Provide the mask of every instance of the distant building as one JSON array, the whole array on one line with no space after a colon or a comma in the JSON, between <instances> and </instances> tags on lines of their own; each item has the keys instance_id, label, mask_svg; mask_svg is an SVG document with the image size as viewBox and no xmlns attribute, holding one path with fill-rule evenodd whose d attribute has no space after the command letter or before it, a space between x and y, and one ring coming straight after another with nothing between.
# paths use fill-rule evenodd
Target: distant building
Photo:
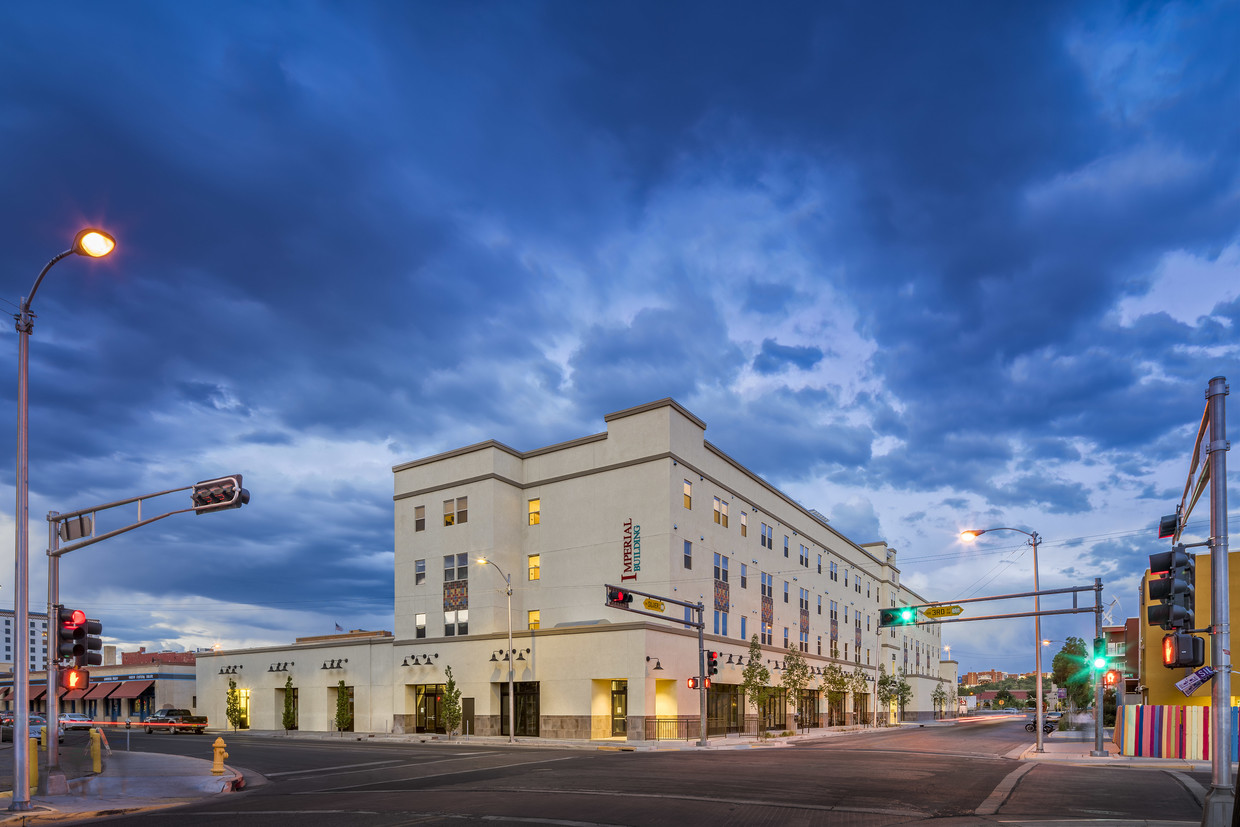
<instances>
[{"instance_id":1,"label":"distant building","mask_svg":"<svg viewBox=\"0 0 1240 827\"><path fill-rule=\"evenodd\" d=\"M1004 680L1010 676L1006 673L998 670L992 670L983 672L967 672L960 681L964 686L975 686L987 683L995 683Z\"/></svg>"},{"instance_id":2,"label":"distant building","mask_svg":"<svg viewBox=\"0 0 1240 827\"><path fill-rule=\"evenodd\" d=\"M121 652L121 665L130 666L145 664L186 664L193 665L196 660L195 652L174 652L170 651L152 652L147 652L145 647L140 647L137 652Z\"/></svg>"},{"instance_id":3,"label":"distant building","mask_svg":"<svg viewBox=\"0 0 1240 827\"><path fill-rule=\"evenodd\" d=\"M440 705L448 666L462 692L464 733L581 739L679 737L699 721L699 693L685 684L699 669L698 631L683 625L691 611L672 601L704 605L705 647L719 653L719 669L707 694L709 731L720 734L761 726L788 730L796 711L804 724L854 723L893 713L875 708L873 689L879 667L904 673L914 692L904 718L931 719L936 688L954 698L957 664L942 660L940 625L878 628L879 609L930 603L901 584L896 550L881 543L859 544L705 440L706 423L670 399L607 415L607 431L525 453L491 440L395 466L395 633L355 632L298 639L295 645L197 654L198 691L213 722L222 719L230 680L235 682L247 726L279 730L285 703L292 704L299 729L332 730L341 691L350 713L346 727L362 731L444 732ZM751 637L757 638L777 688L780 664L794 648L816 672L831 664L861 674L867 683L832 707L818 689L787 698L781 690L758 712L746 703L739 684ZM655 618L605 606L605 583L644 592L632 605ZM514 721L509 722L509 663L515 663ZM503 578L511 578L511 614Z\"/></svg>"},{"instance_id":4,"label":"distant building","mask_svg":"<svg viewBox=\"0 0 1240 827\"><path fill-rule=\"evenodd\" d=\"M27 652L30 671L46 669L48 654L48 615L44 612L28 612L29 631L24 637L15 633L15 612L11 609L0 609L0 625L3 629L3 655L1 659L4 663L15 664L23 651Z\"/></svg>"}]
</instances>

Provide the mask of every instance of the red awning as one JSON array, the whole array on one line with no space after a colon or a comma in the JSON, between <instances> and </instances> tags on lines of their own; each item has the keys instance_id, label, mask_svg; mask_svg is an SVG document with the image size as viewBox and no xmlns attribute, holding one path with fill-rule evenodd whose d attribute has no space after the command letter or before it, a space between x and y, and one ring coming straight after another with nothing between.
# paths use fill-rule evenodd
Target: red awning
<instances>
[{"instance_id":1,"label":"red awning","mask_svg":"<svg viewBox=\"0 0 1240 827\"><path fill-rule=\"evenodd\" d=\"M62 696L62 700L72 701L73 700L82 699L89 690L89 686L87 689L79 689L69 690Z\"/></svg>"},{"instance_id":2,"label":"red awning","mask_svg":"<svg viewBox=\"0 0 1240 827\"><path fill-rule=\"evenodd\" d=\"M113 698L136 698L153 685L153 680L136 680L123 682L118 689L111 693L108 697Z\"/></svg>"},{"instance_id":3,"label":"red awning","mask_svg":"<svg viewBox=\"0 0 1240 827\"><path fill-rule=\"evenodd\" d=\"M12 687L4 687L0 689L0 700L8 700L12 692Z\"/></svg>"},{"instance_id":4,"label":"red awning","mask_svg":"<svg viewBox=\"0 0 1240 827\"><path fill-rule=\"evenodd\" d=\"M83 697L87 699L99 699L108 697L110 693L121 685L121 682L96 683L88 689Z\"/></svg>"},{"instance_id":5,"label":"red awning","mask_svg":"<svg viewBox=\"0 0 1240 827\"><path fill-rule=\"evenodd\" d=\"M46 693L47 687L45 685L37 688L31 687L32 691L29 698L30 701L35 701L41 699Z\"/></svg>"}]
</instances>

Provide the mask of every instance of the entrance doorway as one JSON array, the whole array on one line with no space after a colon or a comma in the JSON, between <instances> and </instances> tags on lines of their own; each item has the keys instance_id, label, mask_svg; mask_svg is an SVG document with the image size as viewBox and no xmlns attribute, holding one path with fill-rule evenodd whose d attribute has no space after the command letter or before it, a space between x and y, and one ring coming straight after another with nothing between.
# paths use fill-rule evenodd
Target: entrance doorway
<instances>
[{"instance_id":1,"label":"entrance doorway","mask_svg":"<svg viewBox=\"0 0 1240 827\"><path fill-rule=\"evenodd\" d=\"M419 733L435 733L444 734L446 730L442 720L441 707L445 685L441 684L421 685L415 687L416 699L416 712L415 731Z\"/></svg>"},{"instance_id":2,"label":"entrance doorway","mask_svg":"<svg viewBox=\"0 0 1240 827\"><path fill-rule=\"evenodd\" d=\"M514 702L516 721L515 736L539 737L539 719L540 713L539 682L515 682ZM501 704L501 736L509 733L508 684L503 682L500 686Z\"/></svg>"},{"instance_id":3,"label":"entrance doorway","mask_svg":"<svg viewBox=\"0 0 1240 827\"><path fill-rule=\"evenodd\" d=\"M614 737L627 735L627 680L613 680L611 687L611 710L612 718L611 735Z\"/></svg>"}]
</instances>

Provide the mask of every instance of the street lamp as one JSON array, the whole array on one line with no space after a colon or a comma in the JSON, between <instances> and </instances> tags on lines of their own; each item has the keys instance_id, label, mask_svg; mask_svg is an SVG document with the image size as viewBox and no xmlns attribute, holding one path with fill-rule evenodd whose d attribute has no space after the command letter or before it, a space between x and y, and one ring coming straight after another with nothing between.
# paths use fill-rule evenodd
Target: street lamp
<instances>
[{"instance_id":1,"label":"street lamp","mask_svg":"<svg viewBox=\"0 0 1240 827\"><path fill-rule=\"evenodd\" d=\"M28 295L24 297L14 317L19 338L18 368L15 571L14 625L24 639L29 627L28 534L28 359L29 337L33 329L32 302L42 281L54 264L73 254L94 258L107 256L115 248L115 238L101 230L88 228L76 234L71 248L55 256L42 269ZM28 697L30 661L23 645L21 655L14 657L14 733L20 733L23 737L14 737L14 776L11 811L25 811L31 809L29 797L29 743L27 737L29 718ZM53 674L54 665L49 659L48 675Z\"/></svg>"},{"instance_id":2,"label":"street lamp","mask_svg":"<svg viewBox=\"0 0 1240 827\"><path fill-rule=\"evenodd\" d=\"M511 601L512 593L511 578L497 564L485 557L479 557L476 562L481 565L492 565L504 579L506 585L508 642L507 658L509 665L508 688L509 734L509 743L515 743L515 711L514 678L515 661L513 657Z\"/></svg>"},{"instance_id":3,"label":"street lamp","mask_svg":"<svg viewBox=\"0 0 1240 827\"><path fill-rule=\"evenodd\" d=\"M959 536L964 543L973 542L981 534L997 531L1013 531L1029 537L1033 552L1033 565L1035 609L1035 659L1036 681L1036 711L1035 716L1036 752L1044 752L1042 647L1045 645L1041 637L1040 622L1040 605L1038 563L1037 553L1040 536L1036 533L1008 527L999 527L987 529L961 531Z\"/></svg>"}]
</instances>

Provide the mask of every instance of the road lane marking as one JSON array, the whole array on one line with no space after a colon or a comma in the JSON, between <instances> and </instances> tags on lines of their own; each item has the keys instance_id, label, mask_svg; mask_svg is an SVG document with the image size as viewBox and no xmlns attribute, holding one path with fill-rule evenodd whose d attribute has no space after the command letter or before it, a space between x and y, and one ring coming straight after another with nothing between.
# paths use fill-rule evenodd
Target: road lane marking
<instances>
[{"instance_id":1,"label":"road lane marking","mask_svg":"<svg viewBox=\"0 0 1240 827\"><path fill-rule=\"evenodd\" d=\"M997 814L999 808L1007 798L1019 780L1025 773L1034 768L1035 763L1025 763L1008 774L991 793L984 802L975 809L974 814L979 815L992 815Z\"/></svg>"},{"instance_id":2,"label":"road lane marking","mask_svg":"<svg viewBox=\"0 0 1240 827\"><path fill-rule=\"evenodd\" d=\"M345 765L311 768L302 770L271 773L264 773L264 776L269 778L285 776L321 772L327 772L365 767L371 767L381 765L405 763L404 759L390 759L388 760L376 761Z\"/></svg>"},{"instance_id":3,"label":"road lane marking","mask_svg":"<svg viewBox=\"0 0 1240 827\"><path fill-rule=\"evenodd\" d=\"M535 761L479 767L463 770L425 775L413 775L403 778L393 779L389 782L372 782L357 785L291 793L295 795L311 795L336 793L359 788L372 786L376 783L395 783L399 781L419 781L427 779L466 774L504 770L512 768L570 760L580 756L565 756L565 757ZM373 792L388 792L388 790L377 790ZM430 763L443 763L441 762L426 762ZM413 766L425 766L422 764Z\"/></svg>"}]
</instances>

